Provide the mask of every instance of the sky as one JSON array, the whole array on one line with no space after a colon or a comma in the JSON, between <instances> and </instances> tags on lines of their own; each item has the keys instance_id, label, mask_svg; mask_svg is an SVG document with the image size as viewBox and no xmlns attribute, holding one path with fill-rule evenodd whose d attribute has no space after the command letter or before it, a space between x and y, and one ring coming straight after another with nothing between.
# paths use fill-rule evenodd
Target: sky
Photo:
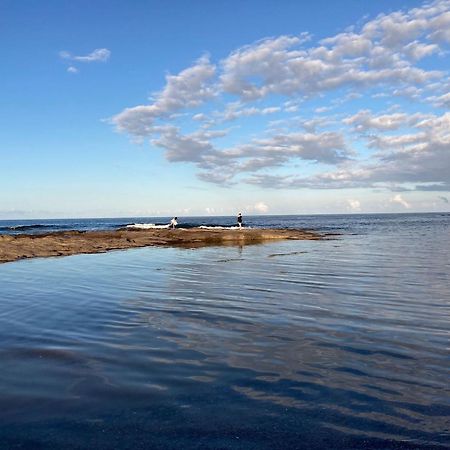
<instances>
[{"instance_id":1,"label":"sky","mask_svg":"<svg viewBox=\"0 0 450 450\"><path fill-rule=\"evenodd\" d=\"M399 0L282 1L252 0L135 1L0 0L0 219L90 217L173 216L255 214L304 214L450 211L450 0L425 1Z\"/></svg>"}]
</instances>

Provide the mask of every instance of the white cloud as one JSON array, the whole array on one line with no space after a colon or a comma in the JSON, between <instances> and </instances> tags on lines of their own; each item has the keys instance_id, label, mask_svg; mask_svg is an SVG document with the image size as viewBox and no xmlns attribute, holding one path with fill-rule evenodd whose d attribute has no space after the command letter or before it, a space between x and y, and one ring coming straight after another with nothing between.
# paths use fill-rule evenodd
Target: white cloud
<instances>
[{"instance_id":1,"label":"white cloud","mask_svg":"<svg viewBox=\"0 0 450 450\"><path fill-rule=\"evenodd\" d=\"M193 120L198 121L203 121L207 120L207 116L205 114L201 113L199 113L195 114L192 118Z\"/></svg>"},{"instance_id":2,"label":"white cloud","mask_svg":"<svg viewBox=\"0 0 450 450\"><path fill-rule=\"evenodd\" d=\"M345 161L350 157L351 153L347 148L342 134L334 132L313 133L295 132L296 133L274 135L267 138L254 139L250 143L234 147L223 152L227 156L237 158L258 156L267 157L273 156L296 157L307 160L329 164L336 164Z\"/></svg>"},{"instance_id":3,"label":"white cloud","mask_svg":"<svg viewBox=\"0 0 450 450\"><path fill-rule=\"evenodd\" d=\"M353 199L348 199L347 202L348 205L350 210L355 211L360 211L361 207L361 204L359 200Z\"/></svg>"},{"instance_id":4,"label":"white cloud","mask_svg":"<svg viewBox=\"0 0 450 450\"><path fill-rule=\"evenodd\" d=\"M413 86L408 86L403 88L395 89L392 92L392 96L399 97L404 97L412 99L419 99L421 95L422 95L424 90L420 88ZM389 97L389 94L385 94L386 97Z\"/></svg>"},{"instance_id":5,"label":"white cloud","mask_svg":"<svg viewBox=\"0 0 450 450\"><path fill-rule=\"evenodd\" d=\"M368 137L369 142L368 144L369 148L384 149L404 149L411 145L418 144L422 143L426 138L426 133L415 133L413 134L406 134L390 136L378 135L372 135Z\"/></svg>"},{"instance_id":6,"label":"white cloud","mask_svg":"<svg viewBox=\"0 0 450 450\"><path fill-rule=\"evenodd\" d=\"M204 162L207 157L212 157L218 153L211 142L211 139L223 136L227 132L213 132L201 131L186 135L181 134L179 129L175 127L166 127L161 130L160 137L152 141L153 144L166 150L166 157L169 161L176 162L182 161L199 163Z\"/></svg>"},{"instance_id":7,"label":"white cloud","mask_svg":"<svg viewBox=\"0 0 450 450\"><path fill-rule=\"evenodd\" d=\"M419 113L411 114L400 112L389 114L382 114L376 115L370 110L360 110L355 114L342 120L344 124L352 126L354 131L360 133L366 133L370 131L376 131L381 132L397 130L404 127L413 127L427 119L432 119L434 116L430 114ZM389 109L398 109L398 105L395 105Z\"/></svg>"},{"instance_id":8,"label":"white cloud","mask_svg":"<svg viewBox=\"0 0 450 450\"><path fill-rule=\"evenodd\" d=\"M365 132L371 129L382 130L394 130L404 125L407 115L398 113L394 114L386 114L378 116L374 116L370 110L361 110L356 114L343 120L343 123L354 126L355 130L359 132Z\"/></svg>"},{"instance_id":9,"label":"white cloud","mask_svg":"<svg viewBox=\"0 0 450 450\"><path fill-rule=\"evenodd\" d=\"M412 60L419 60L423 58L439 51L439 46L436 44L426 44L416 41L414 41L405 46L403 50L405 54L409 56Z\"/></svg>"},{"instance_id":10,"label":"white cloud","mask_svg":"<svg viewBox=\"0 0 450 450\"><path fill-rule=\"evenodd\" d=\"M269 206L265 203L261 201L255 204L252 209L253 209L253 211L260 213L267 213L269 210Z\"/></svg>"},{"instance_id":11,"label":"white cloud","mask_svg":"<svg viewBox=\"0 0 450 450\"><path fill-rule=\"evenodd\" d=\"M400 194L398 194L396 195L390 199L391 204L392 203L395 203L400 205L407 209L411 208L411 205L405 200L403 198Z\"/></svg>"},{"instance_id":12,"label":"white cloud","mask_svg":"<svg viewBox=\"0 0 450 450\"><path fill-rule=\"evenodd\" d=\"M440 41L450 43L450 11L446 11L432 19L431 23L431 27L432 33L428 36L433 40L438 42ZM448 6L448 2L441 2L442 7Z\"/></svg>"},{"instance_id":13,"label":"white cloud","mask_svg":"<svg viewBox=\"0 0 450 450\"><path fill-rule=\"evenodd\" d=\"M319 107L315 109L315 112L318 113L318 114L327 112L331 110L332 108L333 107L325 106L323 107Z\"/></svg>"},{"instance_id":14,"label":"white cloud","mask_svg":"<svg viewBox=\"0 0 450 450\"><path fill-rule=\"evenodd\" d=\"M263 116L273 114L278 112L282 109L279 107L266 107L262 108L254 107L244 107L241 102L232 102L227 104L223 112L215 112L214 117L224 122L231 121L244 117L258 116L261 115Z\"/></svg>"},{"instance_id":15,"label":"white cloud","mask_svg":"<svg viewBox=\"0 0 450 450\"><path fill-rule=\"evenodd\" d=\"M69 66L67 70L67 72L72 73L77 73L80 71L75 67L73 66Z\"/></svg>"}]
</instances>

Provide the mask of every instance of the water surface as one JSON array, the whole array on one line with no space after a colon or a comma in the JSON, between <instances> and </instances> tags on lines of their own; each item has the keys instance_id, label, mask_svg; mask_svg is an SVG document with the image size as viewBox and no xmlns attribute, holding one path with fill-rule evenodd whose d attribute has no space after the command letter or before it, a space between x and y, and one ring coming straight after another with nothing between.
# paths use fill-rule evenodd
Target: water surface
<instances>
[{"instance_id":1,"label":"water surface","mask_svg":"<svg viewBox=\"0 0 450 450\"><path fill-rule=\"evenodd\" d=\"M323 241L291 241L244 247L214 247L194 250L151 248L98 254L22 261L0 265L0 448L226 448L263 449L267 448L404 449L447 448L450 438L449 341L450 305L449 284L450 216L435 214L394 216L327 216L312 218L266 218L267 226L281 225L343 231L338 239Z\"/></svg>"}]
</instances>

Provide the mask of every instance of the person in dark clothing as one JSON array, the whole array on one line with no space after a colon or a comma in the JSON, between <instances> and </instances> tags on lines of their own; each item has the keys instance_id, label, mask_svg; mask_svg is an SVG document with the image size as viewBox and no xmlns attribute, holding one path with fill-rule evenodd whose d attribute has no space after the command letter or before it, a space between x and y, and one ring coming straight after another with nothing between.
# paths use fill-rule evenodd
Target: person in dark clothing
<instances>
[{"instance_id":1,"label":"person in dark clothing","mask_svg":"<svg viewBox=\"0 0 450 450\"><path fill-rule=\"evenodd\" d=\"M237 221L239 228L242 228L242 215L239 211L237 218Z\"/></svg>"}]
</instances>

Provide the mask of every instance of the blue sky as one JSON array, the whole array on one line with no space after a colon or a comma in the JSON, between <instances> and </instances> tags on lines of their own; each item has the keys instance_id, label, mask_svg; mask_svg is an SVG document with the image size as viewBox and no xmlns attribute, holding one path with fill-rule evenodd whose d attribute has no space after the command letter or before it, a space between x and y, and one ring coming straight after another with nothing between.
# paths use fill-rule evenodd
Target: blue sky
<instances>
[{"instance_id":1,"label":"blue sky","mask_svg":"<svg viewBox=\"0 0 450 450\"><path fill-rule=\"evenodd\" d=\"M0 109L0 218L218 215L235 214L239 209L247 214L291 214L371 212L448 211L450 195L450 63L450 2L344 0L339 2L259 1L95 1L0 1L1 96Z\"/></svg>"}]
</instances>

